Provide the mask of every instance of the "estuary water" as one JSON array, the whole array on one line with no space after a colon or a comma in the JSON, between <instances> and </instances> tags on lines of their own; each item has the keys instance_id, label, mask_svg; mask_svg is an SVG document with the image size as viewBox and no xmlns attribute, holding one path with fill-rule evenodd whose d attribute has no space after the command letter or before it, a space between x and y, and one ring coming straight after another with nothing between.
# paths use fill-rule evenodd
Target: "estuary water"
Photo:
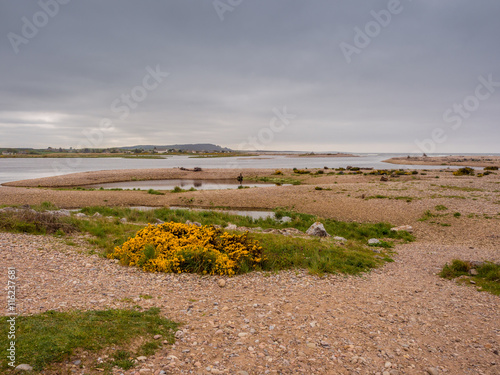
<instances>
[{"instance_id":1,"label":"estuary water","mask_svg":"<svg viewBox=\"0 0 500 375\"><path fill-rule=\"evenodd\" d=\"M238 169L253 168L322 168L326 166L330 168L336 168L349 166L382 169L404 168L419 169L442 169L448 167L438 166L424 166L398 165L385 163L382 161L392 157L407 156L407 154L374 154L356 154L358 157L302 157L295 155L267 155L236 157L203 158L178 155L170 156L160 159L108 158L0 158L0 184L6 182L91 171L106 170L130 169L165 168L181 167L190 168L198 167L205 168L234 168Z\"/></svg>"}]
</instances>

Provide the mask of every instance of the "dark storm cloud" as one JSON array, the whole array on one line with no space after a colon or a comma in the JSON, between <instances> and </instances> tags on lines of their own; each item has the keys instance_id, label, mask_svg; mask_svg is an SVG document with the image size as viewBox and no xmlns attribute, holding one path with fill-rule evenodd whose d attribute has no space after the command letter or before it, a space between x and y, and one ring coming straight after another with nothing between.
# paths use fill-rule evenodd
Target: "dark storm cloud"
<instances>
[{"instance_id":1,"label":"dark storm cloud","mask_svg":"<svg viewBox=\"0 0 500 375\"><path fill-rule=\"evenodd\" d=\"M232 0L208 1L70 1L42 0L2 2L0 14L0 70L2 77L0 88L0 146L65 147L80 145L87 135L97 131L105 117L112 121L113 128L102 133L98 146L209 142L237 148L251 139L264 149L294 149L410 152L417 148L416 141L439 152L494 152L500 133L498 125L500 88L495 86L487 99L472 100L481 77L500 81L500 52L496 40L500 32L498 1L379 1L365 2ZM25 21L44 24L41 12L48 13L46 25L36 28L36 35L24 38ZM152 90L152 80L144 81L152 69L170 73ZM273 121L276 111L284 108L295 117L286 124ZM450 108L462 117L460 126L442 115ZM122 94L142 99L127 103ZM129 115L116 109L124 105L129 107ZM439 137L431 139L437 128L442 130ZM346 56L345 45L352 47L350 56ZM455 102L471 110L454 107Z\"/></svg>"}]
</instances>

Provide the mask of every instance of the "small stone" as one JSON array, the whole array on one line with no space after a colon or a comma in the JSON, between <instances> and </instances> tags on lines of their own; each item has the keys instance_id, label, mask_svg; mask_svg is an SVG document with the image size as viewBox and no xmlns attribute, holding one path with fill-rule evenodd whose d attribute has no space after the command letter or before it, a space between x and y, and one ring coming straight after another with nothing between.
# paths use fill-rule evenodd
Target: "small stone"
<instances>
[{"instance_id":1,"label":"small stone","mask_svg":"<svg viewBox=\"0 0 500 375\"><path fill-rule=\"evenodd\" d=\"M239 371L238 370L237 375L248 375L250 374L246 371Z\"/></svg>"},{"instance_id":2,"label":"small stone","mask_svg":"<svg viewBox=\"0 0 500 375\"><path fill-rule=\"evenodd\" d=\"M154 336L155 341L156 340L158 340L162 338L162 335L158 335L160 334Z\"/></svg>"},{"instance_id":3,"label":"small stone","mask_svg":"<svg viewBox=\"0 0 500 375\"><path fill-rule=\"evenodd\" d=\"M478 275L478 271L475 269L470 269L469 272L469 274L473 276L477 276Z\"/></svg>"},{"instance_id":4,"label":"small stone","mask_svg":"<svg viewBox=\"0 0 500 375\"><path fill-rule=\"evenodd\" d=\"M98 218L102 217L102 215L98 212L97 212L91 217Z\"/></svg>"},{"instance_id":5,"label":"small stone","mask_svg":"<svg viewBox=\"0 0 500 375\"><path fill-rule=\"evenodd\" d=\"M21 364L16 367L16 370L25 371L31 371L34 369L28 364Z\"/></svg>"},{"instance_id":6,"label":"small stone","mask_svg":"<svg viewBox=\"0 0 500 375\"><path fill-rule=\"evenodd\" d=\"M316 348L316 344L314 343L307 343L307 347L312 348Z\"/></svg>"},{"instance_id":7,"label":"small stone","mask_svg":"<svg viewBox=\"0 0 500 375\"><path fill-rule=\"evenodd\" d=\"M122 223L127 223L128 222L126 218L121 218L119 221Z\"/></svg>"},{"instance_id":8,"label":"small stone","mask_svg":"<svg viewBox=\"0 0 500 375\"><path fill-rule=\"evenodd\" d=\"M219 279L218 281L218 285L221 289L222 288L226 286L226 281L223 279Z\"/></svg>"},{"instance_id":9,"label":"small stone","mask_svg":"<svg viewBox=\"0 0 500 375\"><path fill-rule=\"evenodd\" d=\"M137 357L137 360L140 361L146 361L147 359L147 357L145 356L141 356Z\"/></svg>"},{"instance_id":10,"label":"small stone","mask_svg":"<svg viewBox=\"0 0 500 375\"><path fill-rule=\"evenodd\" d=\"M331 235L327 233L327 232L322 223L318 222L313 223L305 233L311 236L326 237L331 237Z\"/></svg>"},{"instance_id":11,"label":"small stone","mask_svg":"<svg viewBox=\"0 0 500 375\"><path fill-rule=\"evenodd\" d=\"M81 360L76 360L72 362L74 363L73 364L77 366L79 366L81 364Z\"/></svg>"},{"instance_id":12,"label":"small stone","mask_svg":"<svg viewBox=\"0 0 500 375\"><path fill-rule=\"evenodd\" d=\"M406 231L412 234L413 230L412 226L408 225L404 225L402 226L391 228L391 231L397 231L395 232L402 231Z\"/></svg>"},{"instance_id":13,"label":"small stone","mask_svg":"<svg viewBox=\"0 0 500 375\"><path fill-rule=\"evenodd\" d=\"M344 242L348 240L343 237L336 236L332 238L337 241L341 241Z\"/></svg>"},{"instance_id":14,"label":"small stone","mask_svg":"<svg viewBox=\"0 0 500 375\"><path fill-rule=\"evenodd\" d=\"M384 367L386 368L390 368L392 365L392 363L387 361L387 363L386 361Z\"/></svg>"},{"instance_id":15,"label":"small stone","mask_svg":"<svg viewBox=\"0 0 500 375\"><path fill-rule=\"evenodd\" d=\"M380 240L373 238L368 240L368 244L371 245L380 244L381 242Z\"/></svg>"},{"instance_id":16,"label":"small stone","mask_svg":"<svg viewBox=\"0 0 500 375\"><path fill-rule=\"evenodd\" d=\"M283 216L280 220L281 223L288 223L292 221L292 218L288 216Z\"/></svg>"},{"instance_id":17,"label":"small stone","mask_svg":"<svg viewBox=\"0 0 500 375\"><path fill-rule=\"evenodd\" d=\"M240 332L239 334L238 332L238 337L242 338L247 336L249 334L245 332Z\"/></svg>"},{"instance_id":18,"label":"small stone","mask_svg":"<svg viewBox=\"0 0 500 375\"><path fill-rule=\"evenodd\" d=\"M228 224L225 228L227 230L236 230L237 228L237 226L235 224L229 223Z\"/></svg>"},{"instance_id":19,"label":"small stone","mask_svg":"<svg viewBox=\"0 0 500 375\"><path fill-rule=\"evenodd\" d=\"M438 372L437 368L431 367L430 368L426 368L428 369L426 370L429 375L438 375L439 372Z\"/></svg>"},{"instance_id":20,"label":"small stone","mask_svg":"<svg viewBox=\"0 0 500 375\"><path fill-rule=\"evenodd\" d=\"M80 218L86 218L87 216L86 214L82 213L79 213L75 214L75 217Z\"/></svg>"}]
</instances>

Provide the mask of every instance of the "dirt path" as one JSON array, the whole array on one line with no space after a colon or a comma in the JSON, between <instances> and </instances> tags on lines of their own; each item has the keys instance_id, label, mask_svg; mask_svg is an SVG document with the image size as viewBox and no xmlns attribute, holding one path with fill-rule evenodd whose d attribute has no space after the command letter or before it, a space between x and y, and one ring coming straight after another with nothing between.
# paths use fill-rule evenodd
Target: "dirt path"
<instances>
[{"instance_id":1,"label":"dirt path","mask_svg":"<svg viewBox=\"0 0 500 375\"><path fill-rule=\"evenodd\" d=\"M157 305L168 318L185 323L175 345L161 350L134 369L123 373L210 374L426 374L498 374L500 361L498 354L500 337L500 298L438 278L435 274L445 262L457 257L478 260L500 258L496 248L475 248L440 245L436 243L415 243L398 247L395 262L362 277L329 276L322 278L307 275L303 272L282 272L270 275L256 273L230 278L223 289L217 285L218 278L187 275L152 274L121 266L109 260L83 254L53 238L0 233L1 273L6 276L6 267L16 266L21 285L18 306L19 313L36 313L52 309L101 309L139 305L145 308ZM139 298L141 294L154 296L148 300ZM129 297L133 302L122 302Z\"/></svg>"}]
</instances>

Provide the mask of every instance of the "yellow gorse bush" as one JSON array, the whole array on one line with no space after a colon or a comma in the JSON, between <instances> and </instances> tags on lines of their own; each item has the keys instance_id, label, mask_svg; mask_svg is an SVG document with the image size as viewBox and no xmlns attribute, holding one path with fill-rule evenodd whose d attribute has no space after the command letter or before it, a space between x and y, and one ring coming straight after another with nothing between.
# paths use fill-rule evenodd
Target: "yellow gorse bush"
<instances>
[{"instance_id":1,"label":"yellow gorse bush","mask_svg":"<svg viewBox=\"0 0 500 375\"><path fill-rule=\"evenodd\" d=\"M233 275L239 271L243 265L255 267L263 260L262 248L257 241L250 240L247 233L239 235L227 233L212 226L199 226L170 222L159 225L149 225L137 233L135 237L129 239L120 247L116 247L113 253L109 254L108 258L120 259L123 264L141 267L144 271L161 272L169 272L180 273L184 272L208 274Z\"/></svg>"}]
</instances>

